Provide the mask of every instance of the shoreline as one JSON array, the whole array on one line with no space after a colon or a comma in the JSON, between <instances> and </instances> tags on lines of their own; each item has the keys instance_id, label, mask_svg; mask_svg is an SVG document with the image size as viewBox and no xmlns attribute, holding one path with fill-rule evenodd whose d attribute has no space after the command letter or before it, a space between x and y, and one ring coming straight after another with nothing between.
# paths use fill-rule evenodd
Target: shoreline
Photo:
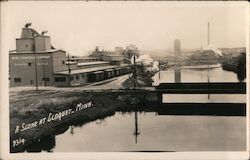
<instances>
[{"instance_id":1,"label":"shoreline","mask_svg":"<svg viewBox=\"0 0 250 160\"><path fill-rule=\"evenodd\" d=\"M143 112L154 112L160 115L175 115L202 116L200 115L209 116L246 116L246 104L209 104L205 105L196 103L197 104L183 103L178 104L164 103L160 105L157 100L157 95L158 94L143 90L145 91L131 92L122 92L118 93L112 92L88 92L84 91L66 92L53 92L49 94L45 91L46 95L40 92L41 96L37 96L35 100L27 97L26 101L21 100L16 102L12 102L13 96L10 102L10 147L11 153L15 153L27 151L35 151L39 152L39 148L37 148L36 144L42 144L48 148L46 139L49 139L50 145L54 146L53 143L56 135L63 133L72 125L77 126L81 126L92 121L100 120L113 115L117 112L132 112L136 111ZM31 127L15 134L16 126L22 126L22 123L31 124ZM19 94L26 95L30 95L33 91L26 91ZM16 142L16 146L13 148L13 142ZM47 96L52 97L48 100ZM23 143L22 139L26 140ZM31 100L34 103L30 103Z\"/></svg>"},{"instance_id":2,"label":"shoreline","mask_svg":"<svg viewBox=\"0 0 250 160\"><path fill-rule=\"evenodd\" d=\"M142 102L147 92L143 91L141 92L129 93L120 93L120 94L109 92L111 93L96 93L80 92L56 93L49 101L46 97L42 98L40 97L36 104L36 102L30 103L30 107L26 104L30 101L28 100L24 103L21 101L12 103L10 100L10 147L11 153L21 152L25 151L25 147L35 142L39 142L41 138L49 136L58 134L65 131L65 129L58 132L58 128L64 128L62 126L67 126L67 124L81 121L82 124L99 119L114 115L116 111L121 110L129 110L129 108L133 108L137 105ZM54 115L68 111L68 114L63 117L51 120L51 116L49 122L48 119L49 115ZM17 133L17 128L23 129L23 125L24 126L29 124L33 125L33 127L26 126L26 129L21 131L19 130ZM91 105L87 105L88 107L81 106L80 109L80 104L84 105L90 103L91 101ZM30 93L27 91L27 95Z\"/></svg>"}]
</instances>

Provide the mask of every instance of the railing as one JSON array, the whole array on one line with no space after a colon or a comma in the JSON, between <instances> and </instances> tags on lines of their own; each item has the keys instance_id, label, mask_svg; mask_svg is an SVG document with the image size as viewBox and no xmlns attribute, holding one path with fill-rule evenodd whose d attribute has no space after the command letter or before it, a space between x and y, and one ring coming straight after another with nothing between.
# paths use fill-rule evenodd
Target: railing
<instances>
[{"instance_id":1,"label":"railing","mask_svg":"<svg viewBox=\"0 0 250 160\"><path fill-rule=\"evenodd\" d=\"M161 93L165 93L182 94L246 94L246 83L244 82L214 82L210 83L163 83L156 87L156 91Z\"/></svg>"}]
</instances>

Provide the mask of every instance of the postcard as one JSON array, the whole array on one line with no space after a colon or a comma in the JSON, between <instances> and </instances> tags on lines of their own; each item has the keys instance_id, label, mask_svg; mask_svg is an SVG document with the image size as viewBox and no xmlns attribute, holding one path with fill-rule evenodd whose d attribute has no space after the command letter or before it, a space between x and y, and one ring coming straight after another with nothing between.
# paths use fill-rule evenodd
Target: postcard
<instances>
[{"instance_id":1,"label":"postcard","mask_svg":"<svg viewBox=\"0 0 250 160\"><path fill-rule=\"evenodd\" d=\"M249 133L248 129L249 121L248 107L249 101L249 4L245 2L198 2L136 1L2 1L1 6L1 158L6 159L217 159L249 159Z\"/></svg>"}]
</instances>

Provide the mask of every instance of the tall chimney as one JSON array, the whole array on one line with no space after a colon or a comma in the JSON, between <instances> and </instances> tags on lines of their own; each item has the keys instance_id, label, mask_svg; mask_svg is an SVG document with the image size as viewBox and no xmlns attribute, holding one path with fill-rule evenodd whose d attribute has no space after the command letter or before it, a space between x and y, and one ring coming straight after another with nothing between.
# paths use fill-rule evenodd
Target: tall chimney
<instances>
[{"instance_id":1,"label":"tall chimney","mask_svg":"<svg viewBox=\"0 0 250 160\"><path fill-rule=\"evenodd\" d=\"M208 47L210 44L210 23L208 21L208 33L207 31L208 36L207 39L208 37L207 41L208 45L207 43Z\"/></svg>"}]
</instances>

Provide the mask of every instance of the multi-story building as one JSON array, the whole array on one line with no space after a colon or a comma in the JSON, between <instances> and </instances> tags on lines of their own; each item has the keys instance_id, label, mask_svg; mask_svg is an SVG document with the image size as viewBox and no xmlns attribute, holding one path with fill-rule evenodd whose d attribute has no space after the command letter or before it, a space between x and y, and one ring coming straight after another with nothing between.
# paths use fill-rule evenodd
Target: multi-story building
<instances>
[{"instance_id":1,"label":"multi-story building","mask_svg":"<svg viewBox=\"0 0 250 160\"><path fill-rule=\"evenodd\" d=\"M39 33L27 25L22 29L21 37L16 39L16 50L9 51L9 56L10 86L36 86L34 85L43 86L65 86L82 85L87 83L99 81L117 76L128 73L131 71L129 64L117 63L122 61L122 59L116 55L115 58L110 55L101 59L97 57L72 57L70 58L66 56L66 52L64 50L56 49L51 45L50 37Z\"/></svg>"},{"instance_id":2,"label":"multi-story building","mask_svg":"<svg viewBox=\"0 0 250 160\"><path fill-rule=\"evenodd\" d=\"M65 51L56 49L52 49L50 38L49 36L42 35L37 32L33 29L25 26L22 30L21 37L16 39L16 50L10 51L9 54L9 60L10 82L10 86L14 86L35 85L36 83L39 85L49 85L49 86L53 85L55 81L54 76L55 72L63 71L67 69L65 64L66 60Z\"/></svg>"}]
</instances>

